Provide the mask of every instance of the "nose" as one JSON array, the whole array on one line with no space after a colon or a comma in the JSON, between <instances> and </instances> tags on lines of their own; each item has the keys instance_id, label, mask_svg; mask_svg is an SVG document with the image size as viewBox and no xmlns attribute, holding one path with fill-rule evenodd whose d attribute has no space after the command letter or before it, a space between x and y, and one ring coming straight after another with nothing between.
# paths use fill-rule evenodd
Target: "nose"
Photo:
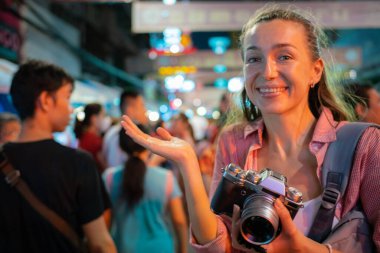
<instances>
[{"instance_id":1,"label":"nose","mask_svg":"<svg viewBox=\"0 0 380 253\"><path fill-rule=\"evenodd\" d=\"M266 80L270 80L276 77L277 77L278 71L277 73L277 69L276 62L272 59L268 58L265 62L265 65L263 67L263 75Z\"/></svg>"}]
</instances>

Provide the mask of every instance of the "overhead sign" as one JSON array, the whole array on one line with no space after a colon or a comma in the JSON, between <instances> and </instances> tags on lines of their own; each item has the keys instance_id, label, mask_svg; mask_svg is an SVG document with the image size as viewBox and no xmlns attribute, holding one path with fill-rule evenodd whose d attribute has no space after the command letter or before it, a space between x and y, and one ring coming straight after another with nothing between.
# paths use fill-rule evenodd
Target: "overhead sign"
<instances>
[{"instance_id":1,"label":"overhead sign","mask_svg":"<svg viewBox=\"0 0 380 253\"><path fill-rule=\"evenodd\" d=\"M215 65L219 65L222 64L228 68L242 68L242 61L240 55L240 50L228 50L225 54L221 55L216 55L210 50L201 50L194 54L177 56L162 56L156 59L155 64L155 69L159 69L160 67L171 66L196 66L196 68L209 69L213 69Z\"/></svg>"},{"instance_id":2,"label":"overhead sign","mask_svg":"<svg viewBox=\"0 0 380 253\"><path fill-rule=\"evenodd\" d=\"M11 9L12 5L12 1L8 0L3 3L4 5L2 10L0 10L0 57L16 62L19 61L19 57L22 40L20 25L19 19L10 13L7 8Z\"/></svg>"},{"instance_id":3,"label":"overhead sign","mask_svg":"<svg viewBox=\"0 0 380 253\"><path fill-rule=\"evenodd\" d=\"M134 1L132 4L132 31L136 33L144 33L161 32L168 27L177 27L184 30L197 31L234 31L241 30L243 25L256 10L264 6L265 2L230 2L226 3L204 2L179 2L174 5L165 5L159 2ZM302 2L290 2L291 6L311 12L319 21L323 27L334 28L369 28L380 27L380 5L378 1L359 1L319 2L306 1ZM287 5L290 3L282 3L278 5Z\"/></svg>"}]
</instances>

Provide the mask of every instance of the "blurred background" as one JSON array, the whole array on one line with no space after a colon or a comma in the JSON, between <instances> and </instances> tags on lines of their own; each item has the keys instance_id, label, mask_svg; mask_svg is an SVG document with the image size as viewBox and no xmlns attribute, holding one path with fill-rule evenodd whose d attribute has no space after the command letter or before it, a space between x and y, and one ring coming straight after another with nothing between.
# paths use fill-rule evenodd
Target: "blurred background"
<instances>
[{"instance_id":1,"label":"blurred background","mask_svg":"<svg viewBox=\"0 0 380 253\"><path fill-rule=\"evenodd\" d=\"M76 78L76 86L72 100L73 106L79 110L85 103L98 102L104 105L108 114L114 117L119 117L119 95L123 89L137 89L143 93L147 104L149 118L153 123L159 120L168 121L179 112L184 112L192 121L196 129L205 129L205 119L218 119L220 115L219 105L221 96L226 92L238 94L243 87L241 75L242 64L239 50L238 39L241 27L255 10L265 5L268 1L179 1L171 0L157 1L117 0L113 1L99 0L1 0L0 21L0 111L13 111L8 94L10 81L19 64L31 58L46 60L62 67ZM317 18L329 37L330 47L326 54L328 60L334 57L335 75L349 80L368 81L377 88L380 82L380 1L330 1L291 1L293 5L311 12ZM281 5L287 1L276 1ZM203 138L200 132L197 138Z\"/></svg>"}]
</instances>

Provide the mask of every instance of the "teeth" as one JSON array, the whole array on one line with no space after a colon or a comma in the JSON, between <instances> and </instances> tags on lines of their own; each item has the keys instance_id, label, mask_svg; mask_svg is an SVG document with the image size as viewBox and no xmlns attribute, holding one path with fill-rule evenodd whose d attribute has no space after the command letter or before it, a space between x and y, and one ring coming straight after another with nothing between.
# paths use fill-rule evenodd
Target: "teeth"
<instances>
[{"instance_id":1,"label":"teeth","mask_svg":"<svg viewBox=\"0 0 380 253\"><path fill-rule=\"evenodd\" d=\"M275 93L284 91L286 88L261 88L258 90L262 93Z\"/></svg>"}]
</instances>

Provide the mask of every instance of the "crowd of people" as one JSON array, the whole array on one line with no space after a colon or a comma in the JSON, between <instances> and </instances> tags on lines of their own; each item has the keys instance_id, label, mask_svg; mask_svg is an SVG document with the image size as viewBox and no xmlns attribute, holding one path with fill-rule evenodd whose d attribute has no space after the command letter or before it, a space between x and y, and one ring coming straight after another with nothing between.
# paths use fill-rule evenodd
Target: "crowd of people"
<instances>
[{"instance_id":1,"label":"crowd of people","mask_svg":"<svg viewBox=\"0 0 380 253\"><path fill-rule=\"evenodd\" d=\"M323 32L308 16L300 11L271 6L258 10L243 28L240 38L245 85L241 94L242 108L232 104L230 94L224 94L220 101L221 119L210 123L205 140L196 140L190 120L183 112L172 117L169 127L152 125L148 120L144 97L139 91L125 89L120 96L120 112L122 120L113 125L103 105L96 102L84 105L83 114L76 115L74 129L78 144L77 148L67 147L54 140L53 132L62 132L68 126L73 110L70 104L70 96L74 88L74 79L58 66L41 61L32 60L22 64L13 77L10 92L17 114L0 113L1 176L0 189L0 252L83 252L84 248L90 252L161 252L165 253L176 252L319 252L380 252L380 203L377 199L380 189L380 138L380 129L374 124L380 124L380 96L373 85L350 84L348 89L338 89L340 84L330 81L326 64L321 56L324 41ZM278 195L270 201L271 210L281 226L275 237L264 243L255 243L253 238L241 238L242 230L240 217L245 207L236 199L229 200L231 213L216 213L209 204L226 184L226 169L231 163L246 171L260 172L262 168L269 168L287 179L286 184L302 192L302 206L293 217L289 212L285 196ZM375 123L366 128L358 142L346 191L338 197L329 229L331 236L319 241L311 239L311 231L317 214L325 203L324 160L329 145L334 142L340 129L354 120ZM362 235L356 231L344 241L333 241L334 234L340 233L334 226L342 223L351 212L358 207L364 213L370 229ZM25 190L42 202L44 211L25 195ZM229 199L236 193L231 192L222 198ZM361 236L367 236L370 242L363 240Z\"/></svg>"}]
</instances>

